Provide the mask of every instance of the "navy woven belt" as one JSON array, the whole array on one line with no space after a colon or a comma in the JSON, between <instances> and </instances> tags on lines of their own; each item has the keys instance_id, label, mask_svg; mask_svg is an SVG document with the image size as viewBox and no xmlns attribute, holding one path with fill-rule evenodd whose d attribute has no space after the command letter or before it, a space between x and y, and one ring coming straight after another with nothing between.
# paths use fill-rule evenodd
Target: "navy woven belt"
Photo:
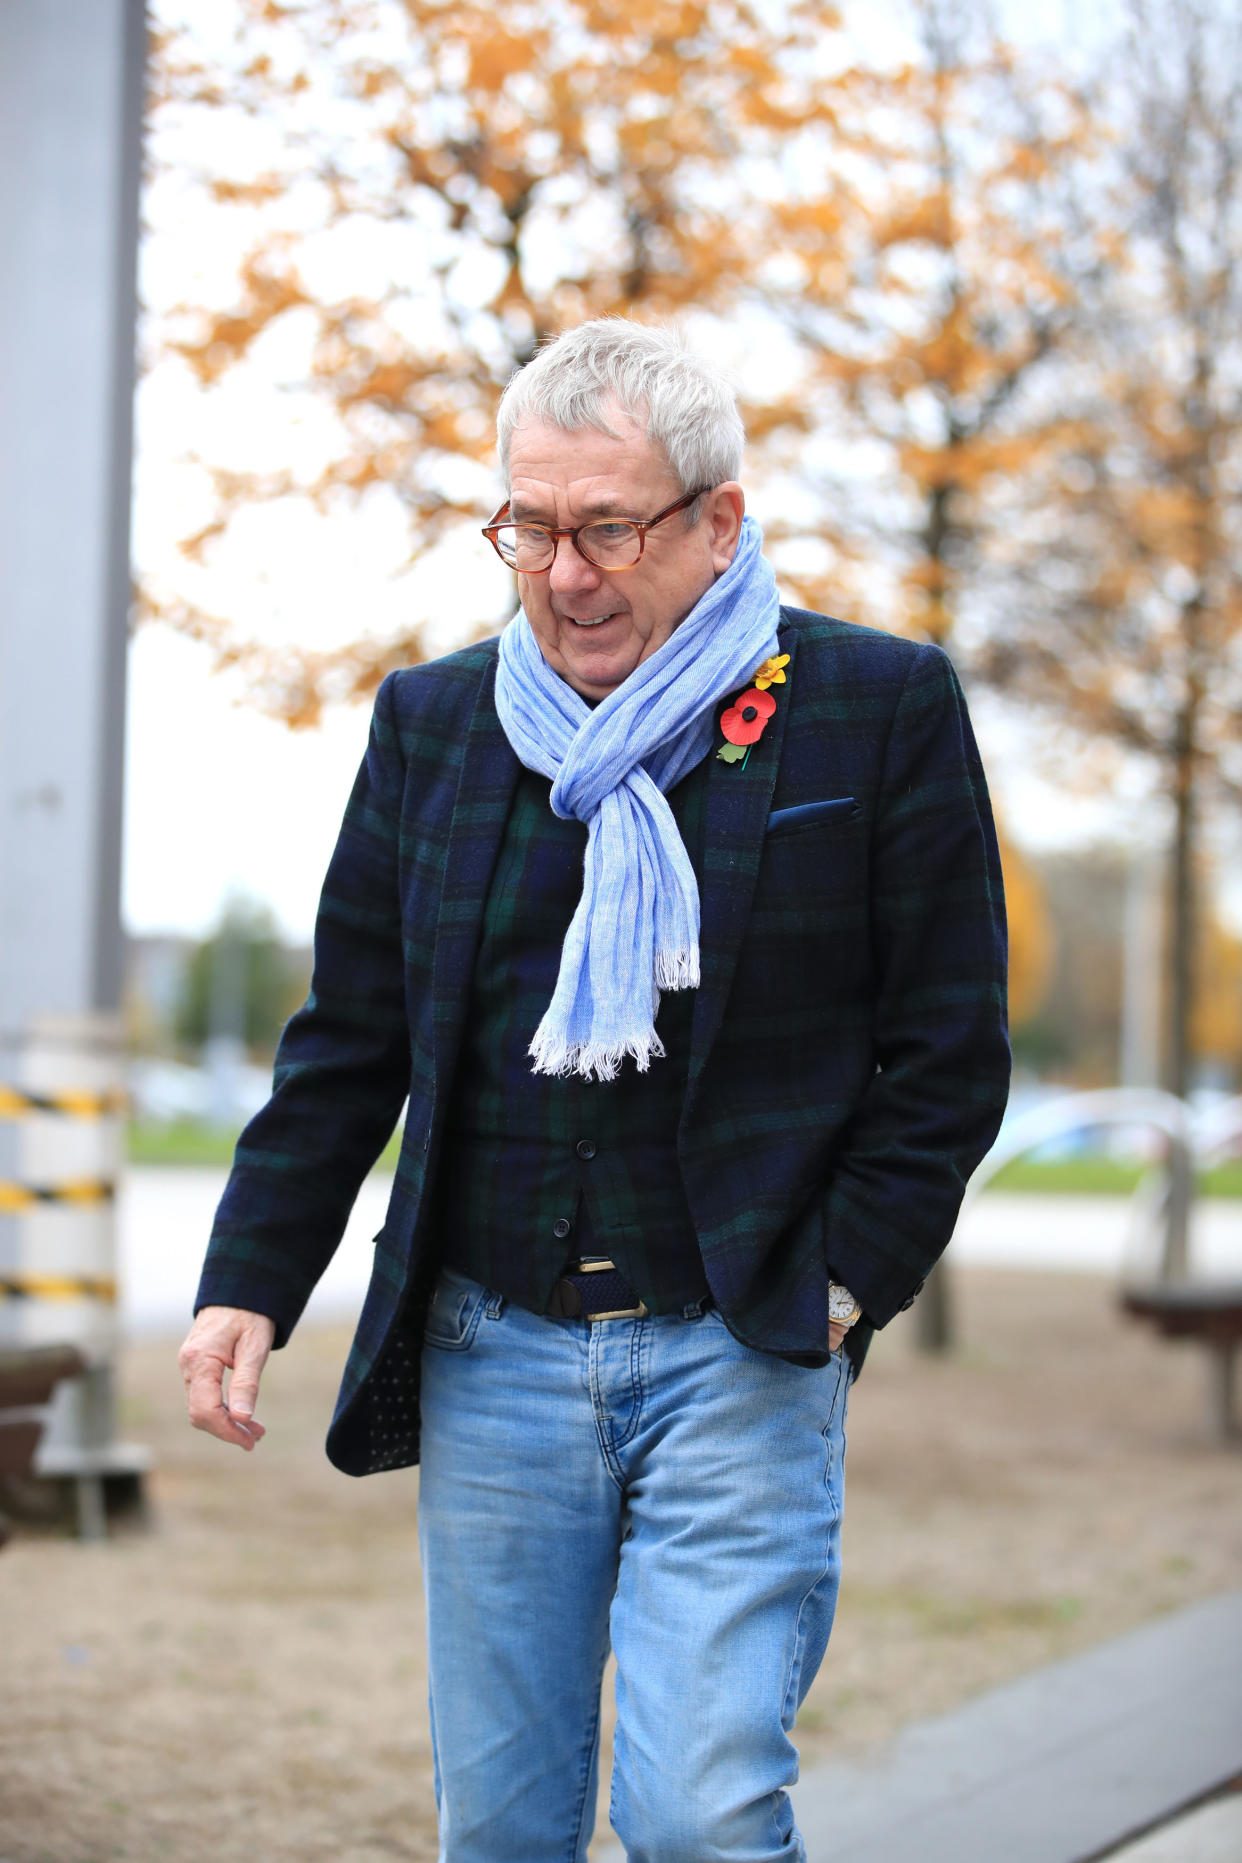
<instances>
[{"instance_id":1,"label":"navy woven belt","mask_svg":"<svg viewBox=\"0 0 1242 1863\"><path fill-rule=\"evenodd\" d=\"M573 1317L593 1321L647 1316L649 1310L609 1258L581 1260L558 1279L552 1290L547 1309L550 1314L560 1317Z\"/></svg>"}]
</instances>

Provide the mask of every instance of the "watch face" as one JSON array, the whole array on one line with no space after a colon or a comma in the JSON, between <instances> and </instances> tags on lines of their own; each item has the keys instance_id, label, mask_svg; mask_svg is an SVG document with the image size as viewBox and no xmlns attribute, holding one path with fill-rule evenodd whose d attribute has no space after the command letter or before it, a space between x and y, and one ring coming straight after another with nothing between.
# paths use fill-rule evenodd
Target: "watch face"
<instances>
[{"instance_id":1,"label":"watch face","mask_svg":"<svg viewBox=\"0 0 1242 1863\"><path fill-rule=\"evenodd\" d=\"M843 1296L834 1294L830 1295L829 1308L830 1319L834 1321L843 1321L851 1318L857 1310L857 1303L851 1295Z\"/></svg>"}]
</instances>

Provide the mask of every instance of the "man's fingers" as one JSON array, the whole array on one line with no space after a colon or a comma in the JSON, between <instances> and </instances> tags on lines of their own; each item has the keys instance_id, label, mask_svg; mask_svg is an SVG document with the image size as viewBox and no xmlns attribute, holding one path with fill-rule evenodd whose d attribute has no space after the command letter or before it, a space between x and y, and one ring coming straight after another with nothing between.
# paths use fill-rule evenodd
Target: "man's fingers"
<instances>
[{"instance_id":1,"label":"man's fingers","mask_svg":"<svg viewBox=\"0 0 1242 1863\"><path fill-rule=\"evenodd\" d=\"M236 1418L248 1421L252 1418L257 1404L261 1371L267 1354L252 1347L242 1346L238 1352L228 1389L227 1405L231 1414Z\"/></svg>"},{"instance_id":2,"label":"man's fingers","mask_svg":"<svg viewBox=\"0 0 1242 1863\"><path fill-rule=\"evenodd\" d=\"M252 1417L239 1419L233 1416L231 1410L226 1405L226 1415L231 1425L231 1432L227 1439L248 1450L253 1449L266 1433L265 1425Z\"/></svg>"},{"instance_id":3,"label":"man's fingers","mask_svg":"<svg viewBox=\"0 0 1242 1863\"><path fill-rule=\"evenodd\" d=\"M250 1328L241 1335L234 1349L233 1370L228 1389L227 1406L232 1416L244 1425L251 1425L258 1398L260 1379L271 1348L271 1322L265 1322L261 1329ZM255 1425L260 1435L263 1426Z\"/></svg>"},{"instance_id":4,"label":"man's fingers","mask_svg":"<svg viewBox=\"0 0 1242 1863\"><path fill-rule=\"evenodd\" d=\"M232 1416L223 1399L223 1376L226 1368L222 1360L205 1357L196 1364L187 1382L187 1404L190 1420L194 1427L242 1447L251 1448L263 1427L250 1421L242 1428Z\"/></svg>"},{"instance_id":5,"label":"man's fingers","mask_svg":"<svg viewBox=\"0 0 1242 1863\"><path fill-rule=\"evenodd\" d=\"M270 1319L236 1309L215 1308L202 1311L178 1355L185 1383L190 1421L195 1427L249 1451L263 1437L266 1428L254 1418L261 1375L276 1331ZM224 1394L224 1377L232 1371L227 1400Z\"/></svg>"}]
</instances>

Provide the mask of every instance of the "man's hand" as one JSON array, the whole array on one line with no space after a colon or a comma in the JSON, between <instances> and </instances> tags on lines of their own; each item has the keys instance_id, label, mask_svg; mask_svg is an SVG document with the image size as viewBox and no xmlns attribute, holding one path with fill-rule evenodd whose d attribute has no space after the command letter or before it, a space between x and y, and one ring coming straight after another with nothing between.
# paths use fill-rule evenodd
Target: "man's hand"
<instances>
[{"instance_id":1,"label":"man's hand","mask_svg":"<svg viewBox=\"0 0 1242 1863\"><path fill-rule=\"evenodd\" d=\"M839 1322L829 1322L828 1339L830 1352L836 1352L841 1345L848 1329L845 1325Z\"/></svg>"},{"instance_id":2,"label":"man's hand","mask_svg":"<svg viewBox=\"0 0 1242 1863\"><path fill-rule=\"evenodd\" d=\"M275 1338L275 1324L269 1317L246 1310L211 1305L200 1310L180 1350L178 1359L186 1389L189 1418L194 1427L250 1451L265 1434L265 1427L254 1418L261 1374ZM232 1371L226 1403L223 1392L224 1371Z\"/></svg>"}]
</instances>

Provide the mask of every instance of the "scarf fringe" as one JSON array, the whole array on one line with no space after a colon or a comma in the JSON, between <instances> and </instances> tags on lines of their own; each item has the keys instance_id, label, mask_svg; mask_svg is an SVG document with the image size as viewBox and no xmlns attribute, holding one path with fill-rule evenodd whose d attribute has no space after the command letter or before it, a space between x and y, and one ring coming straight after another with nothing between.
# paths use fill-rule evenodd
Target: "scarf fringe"
<instances>
[{"instance_id":1,"label":"scarf fringe","mask_svg":"<svg viewBox=\"0 0 1242 1863\"><path fill-rule=\"evenodd\" d=\"M653 977L657 989L674 991L698 988L700 983L699 951L696 944L687 950L671 951L656 951L654 958Z\"/></svg>"},{"instance_id":2,"label":"scarf fringe","mask_svg":"<svg viewBox=\"0 0 1242 1863\"><path fill-rule=\"evenodd\" d=\"M589 1041L568 1043L555 1033L545 1032L541 1025L528 1051L534 1059L533 1073L565 1077L577 1074L587 1079L610 1081L615 1079L626 1056L632 1057L639 1072L647 1072L651 1058L663 1058L666 1052L663 1043L653 1029L650 1034L621 1043L606 1045Z\"/></svg>"}]
</instances>

